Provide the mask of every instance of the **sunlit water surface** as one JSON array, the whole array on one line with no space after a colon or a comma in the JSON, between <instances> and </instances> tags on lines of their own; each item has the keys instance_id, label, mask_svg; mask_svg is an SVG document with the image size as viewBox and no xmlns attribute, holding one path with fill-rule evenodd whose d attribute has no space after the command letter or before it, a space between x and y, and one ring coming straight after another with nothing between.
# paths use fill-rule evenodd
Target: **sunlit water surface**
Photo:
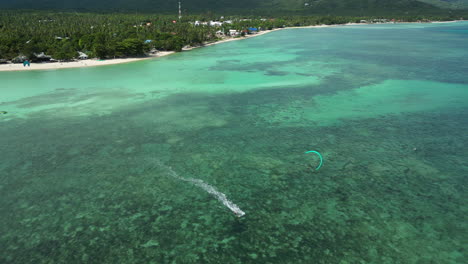
<instances>
[{"instance_id":1,"label":"sunlit water surface","mask_svg":"<svg viewBox=\"0 0 468 264\"><path fill-rule=\"evenodd\" d=\"M9 111L0 117L0 249L0 263L365 263L466 263L467 236L468 110L468 22L445 24L377 25L285 30L246 40L237 41L186 52L155 60L96 68L0 73L0 111ZM197 180L212 186L246 213L240 218L235 215ZM304 153L309 150L319 151L324 156L324 166L317 172L318 156Z\"/></svg>"}]
</instances>

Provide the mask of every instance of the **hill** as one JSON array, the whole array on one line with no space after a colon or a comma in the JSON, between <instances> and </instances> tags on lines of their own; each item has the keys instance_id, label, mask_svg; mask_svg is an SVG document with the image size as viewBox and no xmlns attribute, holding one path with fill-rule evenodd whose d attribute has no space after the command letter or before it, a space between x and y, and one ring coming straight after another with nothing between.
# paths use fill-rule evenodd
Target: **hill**
<instances>
[{"instance_id":1,"label":"hill","mask_svg":"<svg viewBox=\"0 0 468 264\"><path fill-rule=\"evenodd\" d=\"M418 0L422 2L423 2L436 6L443 8L458 9L468 9L468 0Z\"/></svg>"},{"instance_id":2,"label":"hill","mask_svg":"<svg viewBox=\"0 0 468 264\"><path fill-rule=\"evenodd\" d=\"M360 16L367 15L392 15L445 14L449 12L440 7L452 7L456 3L467 3L468 0L182 0L184 14L198 14L206 12L233 14L271 14L330 15ZM67 10L84 11L123 12L177 13L178 0L55 0L0 0L0 8L15 9Z\"/></svg>"}]
</instances>

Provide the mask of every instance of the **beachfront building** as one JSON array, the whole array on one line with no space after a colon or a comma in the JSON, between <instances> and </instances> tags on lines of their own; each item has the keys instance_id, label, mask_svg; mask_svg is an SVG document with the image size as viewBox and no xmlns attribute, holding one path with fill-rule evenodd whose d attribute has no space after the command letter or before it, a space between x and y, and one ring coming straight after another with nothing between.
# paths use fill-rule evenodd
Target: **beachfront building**
<instances>
[{"instance_id":1,"label":"beachfront building","mask_svg":"<svg viewBox=\"0 0 468 264\"><path fill-rule=\"evenodd\" d=\"M22 63L27 60L29 59L26 56L22 55L16 57L11 61L14 63Z\"/></svg>"},{"instance_id":2,"label":"beachfront building","mask_svg":"<svg viewBox=\"0 0 468 264\"><path fill-rule=\"evenodd\" d=\"M47 61L51 61L52 57L49 55L47 55L43 52L42 52L38 54L34 53L35 58L34 61L45 62Z\"/></svg>"},{"instance_id":3,"label":"beachfront building","mask_svg":"<svg viewBox=\"0 0 468 264\"><path fill-rule=\"evenodd\" d=\"M360 23L387 23L391 22L387 19L374 19L370 20L360 20Z\"/></svg>"},{"instance_id":4,"label":"beachfront building","mask_svg":"<svg viewBox=\"0 0 468 264\"><path fill-rule=\"evenodd\" d=\"M251 34L257 34L259 30L258 29L258 28L249 27L248 29Z\"/></svg>"},{"instance_id":5,"label":"beachfront building","mask_svg":"<svg viewBox=\"0 0 468 264\"><path fill-rule=\"evenodd\" d=\"M88 55L82 52L78 52L79 56L78 55L78 59L83 60L84 60L88 59Z\"/></svg>"},{"instance_id":6,"label":"beachfront building","mask_svg":"<svg viewBox=\"0 0 468 264\"><path fill-rule=\"evenodd\" d=\"M219 30L216 32L216 37L220 38L225 36L225 33L223 31Z\"/></svg>"},{"instance_id":7,"label":"beachfront building","mask_svg":"<svg viewBox=\"0 0 468 264\"><path fill-rule=\"evenodd\" d=\"M373 18L372 23L388 23L389 22L388 19L374 19Z\"/></svg>"},{"instance_id":8,"label":"beachfront building","mask_svg":"<svg viewBox=\"0 0 468 264\"><path fill-rule=\"evenodd\" d=\"M233 37L241 35L240 34L240 32L234 29L230 29L229 31L229 35Z\"/></svg>"}]
</instances>

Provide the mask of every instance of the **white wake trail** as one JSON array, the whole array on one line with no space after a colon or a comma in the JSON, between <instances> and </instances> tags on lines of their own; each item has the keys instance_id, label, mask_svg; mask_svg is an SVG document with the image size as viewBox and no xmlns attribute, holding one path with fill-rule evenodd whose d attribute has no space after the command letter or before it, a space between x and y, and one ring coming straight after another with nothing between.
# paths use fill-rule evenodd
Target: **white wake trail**
<instances>
[{"instance_id":1,"label":"white wake trail","mask_svg":"<svg viewBox=\"0 0 468 264\"><path fill-rule=\"evenodd\" d=\"M224 193L219 192L216 188L206 183L199 179L189 178L185 178L180 176L170 167L164 165L159 162L158 163L159 165L164 168L170 173L168 173L171 177L184 181L189 182L201 188L207 192L212 195L224 205L232 211L236 216L241 217L245 215L245 212L241 210L238 206L229 200Z\"/></svg>"}]
</instances>

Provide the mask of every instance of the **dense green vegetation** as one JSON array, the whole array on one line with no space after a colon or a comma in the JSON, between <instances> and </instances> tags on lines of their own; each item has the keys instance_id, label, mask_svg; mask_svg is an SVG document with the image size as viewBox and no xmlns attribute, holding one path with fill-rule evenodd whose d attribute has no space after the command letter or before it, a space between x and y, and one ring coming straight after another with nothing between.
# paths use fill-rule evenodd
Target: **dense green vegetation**
<instances>
[{"instance_id":1,"label":"dense green vegetation","mask_svg":"<svg viewBox=\"0 0 468 264\"><path fill-rule=\"evenodd\" d=\"M77 57L78 52L84 52L91 57L107 58L143 55L151 49L180 51L185 45L198 45L202 43L215 40L217 30L226 31L230 29L243 30L249 27L258 27L265 30L285 26L300 26L320 24L337 24L384 17L412 21L428 19L437 20L451 20L466 16L465 11L449 10L434 6L452 7L456 4L464 3L468 0L452 0L448 1L434 0L278 0L271 1L259 0L209 0L203 1L189 0L183 1L183 19L174 23L177 18L177 0L164 1L160 0L84 0L80 1L64 0L0 0L0 8L11 8L0 13L0 59L10 60L18 56L23 56L36 60L35 54L43 52L59 60L65 60ZM232 19L234 23L220 27L194 26L188 22L216 20L222 15L226 16L225 20ZM83 13L63 13L56 10L120 12L127 12L118 14L114 13L99 14ZM46 9L56 11L22 11L15 8ZM243 14L243 19L247 16L250 20L242 21L239 16L233 17L228 14ZM149 12L156 12L163 15L154 15ZM133 10L136 14L128 14Z\"/></svg>"},{"instance_id":2,"label":"dense green vegetation","mask_svg":"<svg viewBox=\"0 0 468 264\"><path fill-rule=\"evenodd\" d=\"M329 14L347 16L384 15L407 14L411 15L422 14L443 14L449 12L434 6L451 7L463 7L460 3L467 7L465 0L343 0L228 0L183 0L183 10L186 15L208 12L222 13L223 15L232 14L240 14L283 15L287 14L306 15L325 15ZM0 0L0 8L9 8L53 10L103 11L108 12L122 11L127 12L151 12L177 14L178 0L82 0L78 1L72 0Z\"/></svg>"},{"instance_id":3,"label":"dense green vegetation","mask_svg":"<svg viewBox=\"0 0 468 264\"><path fill-rule=\"evenodd\" d=\"M468 0L418 0L422 2L423 2L436 6L444 8L459 9L468 9Z\"/></svg>"},{"instance_id":4,"label":"dense green vegetation","mask_svg":"<svg viewBox=\"0 0 468 264\"><path fill-rule=\"evenodd\" d=\"M34 53L44 52L56 59L70 59L77 56L77 51L82 51L93 57L117 57L142 55L152 47L163 50L180 50L184 45L200 43L213 39L212 28L204 27L195 27L187 23L173 23L171 17L163 16L115 15L105 15L70 13L33 13L19 14L15 12L0 14L0 58L11 59L21 54L31 58ZM155 40L150 43L144 43L145 40Z\"/></svg>"},{"instance_id":5,"label":"dense green vegetation","mask_svg":"<svg viewBox=\"0 0 468 264\"><path fill-rule=\"evenodd\" d=\"M12 11L0 13L0 59L11 60L18 56L24 56L33 60L38 60L34 54L44 53L58 60L66 60L76 58L79 52L83 52L92 57L105 58L135 56L143 55L151 49L180 51L186 45L196 45L217 40L216 31L220 30L226 32L232 29L243 31L251 27L256 27L266 31L275 28L294 26L304 26L322 24L341 24L351 22L358 22L362 19L370 20L378 17L307 16L301 16L279 17L275 18L254 16L250 17L225 17L222 21L231 20L232 24L224 24L218 27L193 25L194 21L207 21L220 19L219 16L212 15L184 16L182 20L169 15L117 14L69 13L45 12L25 12ZM427 19L436 20L450 20L460 18L454 15L450 16L399 16L387 17L405 21L414 21Z\"/></svg>"}]
</instances>

